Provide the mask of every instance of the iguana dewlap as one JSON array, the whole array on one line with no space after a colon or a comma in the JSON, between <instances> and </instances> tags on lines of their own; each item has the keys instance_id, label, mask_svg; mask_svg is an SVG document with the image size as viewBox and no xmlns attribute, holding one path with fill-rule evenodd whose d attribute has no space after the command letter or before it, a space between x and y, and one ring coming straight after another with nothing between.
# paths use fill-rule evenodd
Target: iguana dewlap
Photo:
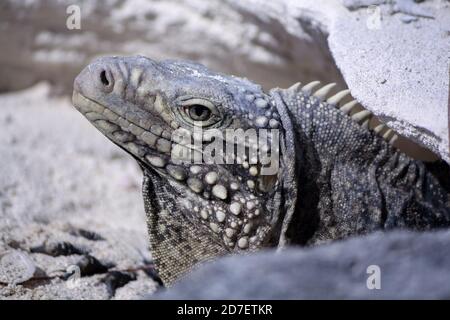
<instances>
[{"instance_id":1,"label":"iguana dewlap","mask_svg":"<svg viewBox=\"0 0 450 320\"><path fill-rule=\"evenodd\" d=\"M281 247L287 244L314 244L378 230L397 228L427 229L450 226L450 202L447 190L422 162L410 158L392 146L397 136L354 101L341 103L349 93L346 89L327 98L334 84L319 87L319 81L302 86L297 84L288 89L273 89L268 92L248 80L216 73L199 64L180 61L154 61L143 56L132 57L111 57L98 59L85 68L75 80L73 98L74 105L97 129L136 159L144 171L143 192L152 254L161 277L166 284L170 284L198 263L224 254L246 252L266 247ZM211 152L209 147L228 144L234 148ZM266 133L265 139L257 140L251 135L256 132L258 139Z\"/></svg>"}]
</instances>

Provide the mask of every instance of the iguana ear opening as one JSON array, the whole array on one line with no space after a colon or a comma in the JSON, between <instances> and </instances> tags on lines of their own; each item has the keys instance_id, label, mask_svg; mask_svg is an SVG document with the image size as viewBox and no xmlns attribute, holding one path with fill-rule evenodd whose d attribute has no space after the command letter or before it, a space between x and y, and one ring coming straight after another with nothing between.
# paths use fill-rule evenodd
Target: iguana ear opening
<instances>
[{"instance_id":1,"label":"iguana ear opening","mask_svg":"<svg viewBox=\"0 0 450 320\"><path fill-rule=\"evenodd\" d=\"M295 137L295 130L292 121L291 122L292 116L279 91L279 89L273 89L270 93L274 100L276 108L278 112L282 126L282 134L280 134L280 172L279 176L280 181L281 199L282 206L279 211L277 219L279 223L280 227L278 246L280 249L284 247L289 243L289 239L287 237L287 231L293 216L296 209L297 197L297 161L296 152L300 151L296 148Z\"/></svg>"}]
</instances>

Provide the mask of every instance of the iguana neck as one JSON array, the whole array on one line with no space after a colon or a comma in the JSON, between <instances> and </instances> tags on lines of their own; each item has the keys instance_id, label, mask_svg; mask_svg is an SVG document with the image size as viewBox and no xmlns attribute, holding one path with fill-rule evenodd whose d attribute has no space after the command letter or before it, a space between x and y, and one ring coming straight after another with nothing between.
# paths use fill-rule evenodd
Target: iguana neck
<instances>
[{"instance_id":1,"label":"iguana neck","mask_svg":"<svg viewBox=\"0 0 450 320\"><path fill-rule=\"evenodd\" d=\"M378 136L368 129L363 128L348 115L343 114L334 106L300 90L296 92L285 90L279 90L279 94L290 114L292 118L292 122L296 137L298 139L296 155L302 157L318 169L324 166L328 166L337 161L357 161L370 163L381 154L392 155L398 153L396 149L392 147ZM354 156L358 153L358 157ZM306 161L299 161L303 163Z\"/></svg>"},{"instance_id":2,"label":"iguana neck","mask_svg":"<svg viewBox=\"0 0 450 320\"><path fill-rule=\"evenodd\" d=\"M343 238L352 234L361 234L380 229L386 229L402 226L420 229L422 225L440 225L448 223L450 216L448 205L448 196L439 185L439 181L429 173L423 163L410 158L392 146L372 131L361 126L349 116L343 113L339 109L301 91L278 90L272 93L278 104L283 104L287 115L281 118L289 117L293 127L297 183L297 195L295 205L295 213L290 219L289 227L285 232L286 243L313 244L335 239ZM429 198L435 198L434 213L427 209Z\"/></svg>"},{"instance_id":3,"label":"iguana neck","mask_svg":"<svg viewBox=\"0 0 450 320\"><path fill-rule=\"evenodd\" d=\"M334 176L345 184L350 181L339 177L340 171L351 166L356 169L352 173L357 180L359 170L370 167L372 163L379 162L375 168L394 161L388 161L390 157L398 157L390 146L367 130L362 128L348 116L343 114L336 108L302 91L278 90L279 100L284 104L293 126L294 153L296 165L297 191L297 199L294 212L285 235L287 243L300 245L320 243L331 239L342 238L357 231L353 230L334 230L332 226L340 224L340 220L347 218L357 220L360 213L356 207L351 211L345 204L345 210L350 212L340 214L332 195L337 193ZM386 215L382 194L375 205L379 209L376 226L382 225Z\"/></svg>"}]
</instances>

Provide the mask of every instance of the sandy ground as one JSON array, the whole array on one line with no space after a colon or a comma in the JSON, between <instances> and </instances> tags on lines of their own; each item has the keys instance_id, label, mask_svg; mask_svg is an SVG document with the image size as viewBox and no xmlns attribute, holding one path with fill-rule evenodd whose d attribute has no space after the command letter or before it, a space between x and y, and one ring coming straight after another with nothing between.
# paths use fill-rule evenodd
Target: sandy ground
<instances>
[{"instance_id":1,"label":"sandy ground","mask_svg":"<svg viewBox=\"0 0 450 320\"><path fill-rule=\"evenodd\" d=\"M48 85L41 83L27 90L0 95L0 299L9 298L49 299L54 298L94 298L98 299L121 298L138 298L144 294L155 291L158 286L154 279L150 253L148 249L144 209L140 193L141 173L134 161L94 129L71 105L69 98L52 97Z\"/></svg>"}]
</instances>

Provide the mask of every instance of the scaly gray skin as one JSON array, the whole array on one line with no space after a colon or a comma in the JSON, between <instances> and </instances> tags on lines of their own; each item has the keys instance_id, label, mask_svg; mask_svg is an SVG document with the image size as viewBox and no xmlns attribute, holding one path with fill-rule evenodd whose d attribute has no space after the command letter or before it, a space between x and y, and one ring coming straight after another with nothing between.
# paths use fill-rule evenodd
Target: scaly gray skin
<instances>
[{"instance_id":1,"label":"scaly gray skin","mask_svg":"<svg viewBox=\"0 0 450 320\"><path fill-rule=\"evenodd\" d=\"M75 80L73 102L77 109L99 130L138 161L144 172L143 192L152 254L164 284L170 284L200 262L226 254L247 252L266 247L282 247L288 244L310 245L382 229L409 228L420 230L448 226L450 222L450 203L448 193L422 162L413 160L390 145L381 136L393 142L395 136L368 113L351 102L339 107L339 100L349 92L341 92L324 101L332 84L311 93L317 82L301 87L297 84L288 89L273 89L269 92L245 79L215 73L198 64L176 61L156 62L144 57L113 57L98 59L84 69ZM261 164L249 165L248 161L231 164L178 164L170 155L178 145L171 134L177 129L192 131L195 126L221 129L280 128L280 169L273 175L261 175ZM199 136L204 143L203 148L211 142L203 136Z\"/></svg>"}]
</instances>

